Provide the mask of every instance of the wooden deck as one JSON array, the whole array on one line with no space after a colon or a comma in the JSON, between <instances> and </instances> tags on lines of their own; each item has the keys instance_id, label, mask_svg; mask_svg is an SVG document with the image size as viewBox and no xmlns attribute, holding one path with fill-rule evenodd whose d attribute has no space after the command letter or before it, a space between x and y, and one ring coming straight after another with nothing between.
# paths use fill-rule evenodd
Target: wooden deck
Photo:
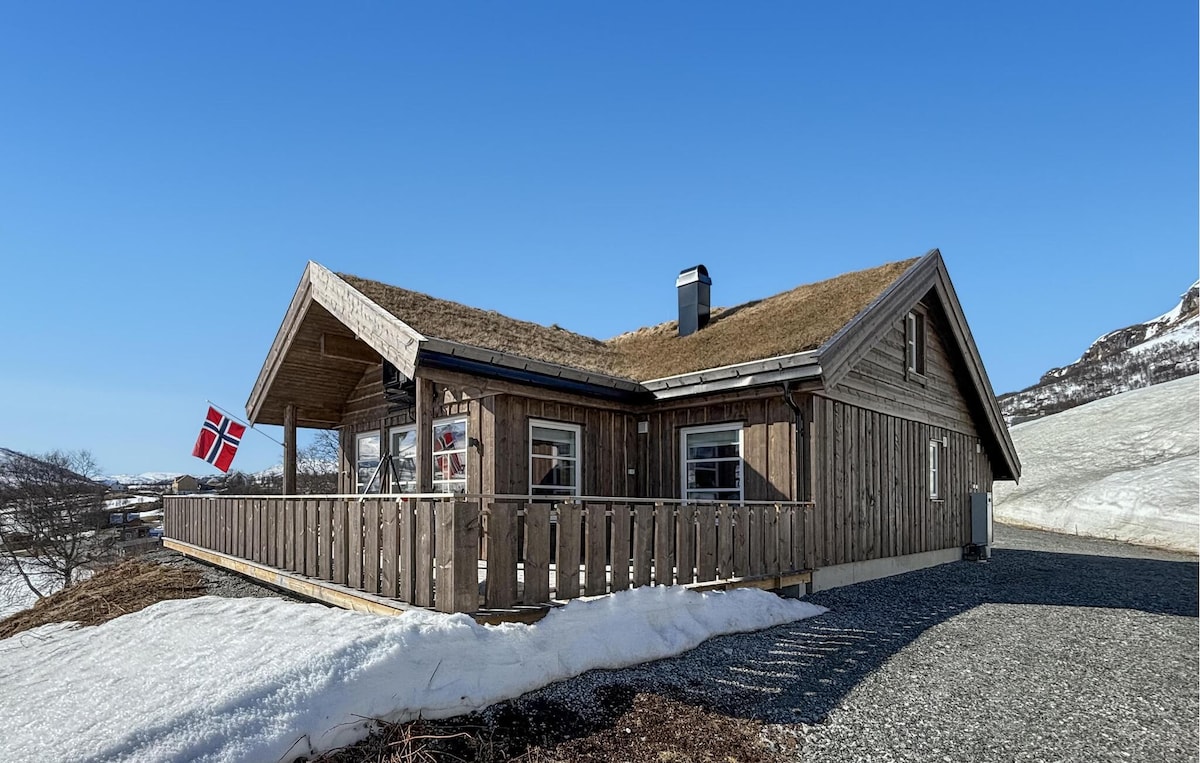
<instances>
[{"instance_id":1,"label":"wooden deck","mask_svg":"<svg viewBox=\"0 0 1200 763\"><path fill-rule=\"evenodd\" d=\"M650 584L681 585L704 590L739 587L782 588L810 581L812 504L791 503L695 504L616 498L588 498L555 504L525 496L394 495L390 496L232 497L166 497L165 546L311 598L355 610L398 614L414 607L468 613L483 622L539 619L549 609L579 596L595 596ZM578 560L564 567L558 560Z\"/></svg>"}]
</instances>

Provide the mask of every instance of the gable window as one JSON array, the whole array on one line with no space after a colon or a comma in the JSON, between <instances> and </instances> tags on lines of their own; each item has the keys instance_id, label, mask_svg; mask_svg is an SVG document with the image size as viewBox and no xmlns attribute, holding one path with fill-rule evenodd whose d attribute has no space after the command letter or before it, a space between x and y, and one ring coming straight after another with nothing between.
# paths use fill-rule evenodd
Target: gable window
<instances>
[{"instance_id":1,"label":"gable window","mask_svg":"<svg viewBox=\"0 0 1200 763\"><path fill-rule=\"evenodd\" d=\"M392 428L389 433L390 446L389 451L394 471L390 476L392 480L391 488L392 492L408 493L416 491L416 432L415 425Z\"/></svg>"},{"instance_id":2,"label":"gable window","mask_svg":"<svg viewBox=\"0 0 1200 763\"><path fill-rule=\"evenodd\" d=\"M743 501L743 428L741 423L686 428L681 431L681 496L686 502L701 501Z\"/></svg>"},{"instance_id":3,"label":"gable window","mask_svg":"<svg viewBox=\"0 0 1200 763\"><path fill-rule=\"evenodd\" d=\"M938 440L930 440L928 446L928 493L930 499L937 500L942 498L941 481L942 476L941 461L942 442Z\"/></svg>"},{"instance_id":4,"label":"gable window","mask_svg":"<svg viewBox=\"0 0 1200 763\"><path fill-rule=\"evenodd\" d=\"M925 375L926 345L926 319L923 313L916 311L910 311L906 317L906 375L914 375L921 376Z\"/></svg>"},{"instance_id":5,"label":"gable window","mask_svg":"<svg viewBox=\"0 0 1200 763\"><path fill-rule=\"evenodd\" d=\"M579 446L581 429L578 425L530 419L530 495L573 496L580 495L580 479Z\"/></svg>"},{"instance_id":6,"label":"gable window","mask_svg":"<svg viewBox=\"0 0 1200 763\"><path fill-rule=\"evenodd\" d=\"M371 480L375 475L380 462L380 437L378 432L368 432L358 434L355 439L356 475L356 493L366 492L377 493L381 490L380 479Z\"/></svg>"},{"instance_id":7,"label":"gable window","mask_svg":"<svg viewBox=\"0 0 1200 763\"><path fill-rule=\"evenodd\" d=\"M433 492L454 493L466 493L467 431L467 418L462 418L435 421L433 429Z\"/></svg>"}]
</instances>

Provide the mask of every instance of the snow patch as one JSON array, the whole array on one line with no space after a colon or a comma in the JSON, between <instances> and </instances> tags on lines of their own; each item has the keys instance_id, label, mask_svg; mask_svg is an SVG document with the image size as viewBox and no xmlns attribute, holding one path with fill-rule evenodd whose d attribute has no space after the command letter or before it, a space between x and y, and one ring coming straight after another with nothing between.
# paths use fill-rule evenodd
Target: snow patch
<instances>
[{"instance_id":1,"label":"snow patch","mask_svg":"<svg viewBox=\"0 0 1200 763\"><path fill-rule=\"evenodd\" d=\"M994 509L996 520L1020 525L1196 552L1200 542L1200 445L1196 426L1200 415L1200 376L1192 376L1116 395L1014 427L1010 430L1024 469L1020 485L996 483Z\"/></svg>"},{"instance_id":2,"label":"snow patch","mask_svg":"<svg viewBox=\"0 0 1200 763\"><path fill-rule=\"evenodd\" d=\"M0 642L0 760L138 761L285 761L350 744L368 735L371 717L393 721L456 716L595 668L619 668L680 653L715 635L761 629L823 613L825 608L752 589L706 594L662 586L573 601L536 624L479 625L467 616L416 611L400 617L383 617L273 599L226 599L211 597L162 603L93 628L42 627ZM155 654L154 666L129 657L132 643L140 654ZM112 708L126 708L117 718Z\"/></svg>"}]
</instances>

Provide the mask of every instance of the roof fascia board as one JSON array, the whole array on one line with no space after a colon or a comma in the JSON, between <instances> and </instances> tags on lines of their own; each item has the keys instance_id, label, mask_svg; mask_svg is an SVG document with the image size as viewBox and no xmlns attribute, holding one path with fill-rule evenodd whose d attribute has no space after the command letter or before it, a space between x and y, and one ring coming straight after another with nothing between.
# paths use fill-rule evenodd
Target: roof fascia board
<instances>
[{"instance_id":1,"label":"roof fascia board","mask_svg":"<svg viewBox=\"0 0 1200 763\"><path fill-rule=\"evenodd\" d=\"M642 385L649 389L655 389L704 381L711 379L731 377L767 369L776 370L791 367L817 364L816 350L811 350L799 353L795 353L730 365L716 367L644 381Z\"/></svg>"},{"instance_id":2,"label":"roof fascia board","mask_svg":"<svg viewBox=\"0 0 1200 763\"><path fill-rule=\"evenodd\" d=\"M952 332L960 346L961 353L967 364L969 377L974 385L977 396L981 399L990 426L1002 452L1009 476L1015 480L1019 479L1021 467L1017 451L1009 431L964 313L946 268L939 260L935 289L951 322Z\"/></svg>"},{"instance_id":3,"label":"roof fascia board","mask_svg":"<svg viewBox=\"0 0 1200 763\"><path fill-rule=\"evenodd\" d=\"M409 378L414 378L418 352L426 337L370 299L332 272L315 262L309 262L310 278L313 284L312 297L355 334L361 340L378 352Z\"/></svg>"},{"instance_id":4,"label":"roof fascia board","mask_svg":"<svg viewBox=\"0 0 1200 763\"><path fill-rule=\"evenodd\" d=\"M287 349L300 327L311 303L311 267L314 263L310 262L306 267L279 328L261 368L246 405L246 412L250 423L257 423L268 392L277 374Z\"/></svg>"},{"instance_id":5,"label":"roof fascia board","mask_svg":"<svg viewBox=\"0 0 1200 763\"><path fill-rule=\"evenodd\" d=\"M933 286L937 268L941 262L940 251L934 248L915 263L866 307L829 339L818 351L822 366L825 370L825 382L828 387L836 385L861 357L870 349L882 329L891 322L893 315L907 311Z\"/></svg>"}]
</instances>

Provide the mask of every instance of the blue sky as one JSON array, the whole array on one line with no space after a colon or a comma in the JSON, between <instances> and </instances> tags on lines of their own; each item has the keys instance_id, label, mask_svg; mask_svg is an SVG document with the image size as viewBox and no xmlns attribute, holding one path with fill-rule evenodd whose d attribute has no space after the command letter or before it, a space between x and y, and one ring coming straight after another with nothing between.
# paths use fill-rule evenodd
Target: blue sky
<instances>
[{"instance_id":1,"label":"blue sky","mask_svg":"<svg viewBox=\"0 0 1200 763\"><path fill-rule=\"evenodd\" d=\"M152 470L210 473L190 452L209 398L240 413L306 261L600 337L673 318L675 273L700 261L713 273L715 304L733 304L846 271L942 249L997 392L1028 386L1050 367L1071 362L1098 334L1163 313L1197 276L1197 11L1195 3L524 3L108 3L0 3L0 332L0 445L24 451L88 447L110 473ZM235 466L252 471L279 461L278 446L249 434Z\"/></svg>"}]
</instances>

